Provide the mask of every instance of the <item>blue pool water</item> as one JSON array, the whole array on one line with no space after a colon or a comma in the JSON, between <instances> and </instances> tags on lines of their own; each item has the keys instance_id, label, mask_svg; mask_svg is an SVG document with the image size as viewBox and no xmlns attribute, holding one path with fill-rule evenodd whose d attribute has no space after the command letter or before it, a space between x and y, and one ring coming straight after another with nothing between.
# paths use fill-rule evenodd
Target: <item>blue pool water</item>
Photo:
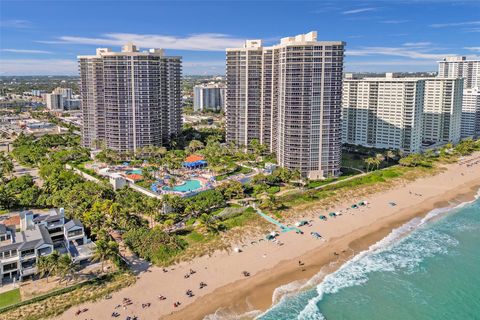
<instances>
[{"instance_id":1,"label":"blue pool water","mask_svg":"<svg viewBox=\"0 0 480 320\"><path fill-rule=\"evenodd\" d=\"M480 198L473 202L459 206L454 209L438 209L431 212L423 219L415 219L395 230L383 240L348 261L334 273L328 275L316 284L314 277L307 286L290 284L276 290L276 304L266 312L256 317L260 320L314 319L353 320L427 320L480 319Z\"/></svg>"},{"instance_id":2,"label":"blue pool water","mask_svg":"<svg viewBox=\"0 0 480 320\"><path fill-rule=\"evenodd\" d=\"M135 170L130 170L126 171L126 174L135 174L142 175L142 170L140 169L133 169Z\"/></svg>"},{"instance_id":3,"label":"blue pool water","mask_svg":"<svg viewBox=\"0 0 480 320\"><path fill-rule=\"evenodd\" d=\"M182 193L193 191L201 188L202 186L200 182L200 181L193 179L192 180L188 180L183 183L183 184L175 186L172 188L168 186L164 186L163 189L164 190L171 191L184 192Z\"/></svg>"}]
</instances>

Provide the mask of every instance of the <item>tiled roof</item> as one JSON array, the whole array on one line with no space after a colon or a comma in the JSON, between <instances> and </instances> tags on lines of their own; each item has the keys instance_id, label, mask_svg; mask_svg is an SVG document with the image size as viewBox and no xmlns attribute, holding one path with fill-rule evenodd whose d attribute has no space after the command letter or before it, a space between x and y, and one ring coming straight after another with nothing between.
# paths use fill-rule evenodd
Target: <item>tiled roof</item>
<instances>
[{"instance_id":1,"label":"tiled roof","mask_svg":"<svg viewBox=\"0 0 480 320\"><path fill-rule=\"evenodd\" d=\"M130 174L126 176L128 177L126 178L132 179L130 180L138 181L143 179L143 176L138 174Z\"/></svg>"},{"instance_id":2,"label":"tiled roof","mask_svg":"<svg viewBox=\"0 0 480 320\"><path fill-rule=\"evenodd\" d=\"M185 160L185 162L194 162L204 160L204 157L199 155L191 154L193 155L188 156Z\"/></svg>"},{"instance_id":3,"label":"tiled roof","mask_svg":"<svg viewBox=\"0 0 480 320\"><path fill-rule=\"evenodd\" d=\"M15 226L20 225L20 216L18 215L14 215L16 216L12 216L7 219L4 220L0 222L0 224L2 224L6 226L15 225Z\"/></svg>"}]
</instances>

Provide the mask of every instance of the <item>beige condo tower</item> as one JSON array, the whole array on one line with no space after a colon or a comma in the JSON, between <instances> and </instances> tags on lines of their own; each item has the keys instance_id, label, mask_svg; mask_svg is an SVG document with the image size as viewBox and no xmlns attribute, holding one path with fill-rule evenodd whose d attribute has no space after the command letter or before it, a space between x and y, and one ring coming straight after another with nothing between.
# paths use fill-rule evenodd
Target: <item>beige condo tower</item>
<instances>
[{"instance_id":1,"label":"beige condo tower","mask_svg":"<svg viewBox=\"0 0 480 320\"><path fill-rule=\"evenodd\" d=\"M280 44L269 47L264 47L261 40L247 40L243 48L230 48L226 50L226 67L227 85L226 94L227 140L241 146L246 146L255 138L276 154L279 165L300 171L303 176L314 179L340 174L341 148L341 101L343 60L345 43L340 41L317 41L317 32L311 32L293 37L282 38Z\"/></svg>"},{"instance_id":2,"label":"beige condo tower","mask_svg":"<svg viewBox=\"0 0 480 320\"><path fill-rule=\"evenodd\" d=\"M82 142L85 147L96 148L102 146L122 152L131 151L135 152L142 147L152 145L163 145L181 132L181 57L165 56L162 49L152 49L141 52L137 50L136 46L130 43L124 46L121 52L114 52L106 48L98 48L95 55L78 57L80 72L80 91L82 102L83 119Z\"/></svg>"}]
</instances>

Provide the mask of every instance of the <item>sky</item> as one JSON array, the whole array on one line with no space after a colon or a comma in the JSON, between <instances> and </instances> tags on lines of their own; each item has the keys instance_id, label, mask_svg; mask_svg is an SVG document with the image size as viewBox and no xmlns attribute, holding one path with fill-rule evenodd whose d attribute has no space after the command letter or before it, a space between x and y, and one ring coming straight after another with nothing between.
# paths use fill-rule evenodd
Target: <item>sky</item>
<instances>
[{"instance_id":1,"label":"sky","mask_svg":"<svg viewBox=\"0 0 480 320\"><path fill-rule=\"evenodd\" d=\"M69 0L41 1L0 0L0 75L78 75L76 56L95 54L95 48L108 47L118 51L125 42L132 41L141 49L164 48L167 55L179 55L183 57L183 72L188 75L223 75L225 71L225 47L241 47L246 39L262 39L265 45L274 45L282 38L312 31L318 31L318 40L341 40L346 42L345 71L359 72L436 71L436 62L447 55L464 55L474 58L480 58L480 0L342 0L292 1L270 0L244 1L239 0L197 1L171 1L95 0L81 1Z\"/></svg>"}]
</instances>

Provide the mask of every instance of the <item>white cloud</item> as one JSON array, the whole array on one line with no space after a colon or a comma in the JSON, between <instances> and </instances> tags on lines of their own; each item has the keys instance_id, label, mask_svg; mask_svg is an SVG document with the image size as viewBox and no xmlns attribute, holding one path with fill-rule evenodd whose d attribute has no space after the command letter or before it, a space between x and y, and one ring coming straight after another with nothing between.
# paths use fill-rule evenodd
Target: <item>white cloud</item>
<instances>
[{"instance_id":1,"label":"white cloud","mask_svg":"<svg viewBox=\"0 0 480 320\"><path fill-rule=\"evenodd\" d=\"M2 49L0 50L4 52L16 53L20 53L37 54L49 54L53 53L49 51L28 49Z\"/></svg>"},{"instance_id":2,"label":"white cloud","mask_svg":"<svg viewBox=\"0 0 480 320\"><path fill-rule=\"evenodd\" d=\"M380 21L381 23L388 24L400 24L408 22L410 20L383 20L385 21Z\"/></svg>"},{"instance_id":3,"label":"white cloud","mask_svg":"<svg viewBox=\"0 0 480 320\"><path fill-rule=\"evenodd\" d=\"M30 21L26 20L15 19L11 20L6 20L0 21L0 27L13 28L27 28L31 26L31 25Z\"/></svg>"},{"instance_id":4,"label":"white cloud","mask_svg":"<svg viewBox=\"0 0 480 320\"><path fill-rule=\"evenodd\" d=\"M347 56L373 56L377 55L392 56L403 57L413 59L429 59L436 60L441 59L446 56L455 55L451 53L432 53L431 51L424 48L411 48L399 47L401 48L393 47L362 47L358 49L349 50L345 51Z\"/></svg>"},{"instance_id":5,"label":"white cloud","mask_svg":"<svg viewBox=\"0 0 480 320\"><path fill-rule=\"evenodd\" d=\"M355 14L360 13L374 11L378 9L373 7L368 7L366 8L353 9L351 10L343 11L342 14L347 15L351 14Z\"/></svg>"},{"instance_id":6,"label":"white cloud","mask_svg":"<svg viewBox=\"0 0 480 320\"><path fill-rule=\"evenodd\" d=\"M469 26L480 25L480 20L476 20L478 21L469 21L459 22L447 23L431 24L430 27L437 28L453 27L462 26Z\"/></svg>"},{"instance_id":7,"label":"white cloud","mask_svg":"<svg viewBox=\"0 0 480 320\"><path fill-rule=\"evenodd\" d=\"M212 33L195 34L183 37L167 35L146 34L116 33L109 33L97 38L70 36L61 36L55 41L39 41L43 43L58 44L82 44L91 45L114 46L121 46L128 42L132 42L142 48L159 48L183 50L210 51L223 51L229 47L239 47L243 45L245 39L235 38L224 34Z\"/></svg>"},{"instance_id":8,"label":"white cloud","mask_svg":"<svg viewBox=\"0 0 480 320\"><path fill-rule=\"evenodd\" d=\"M0 75L76 75L78 72L77 60L59 59L0 59Z\"/></svg>"},{"instance_id":9,"label":"white cloud","mask_svg":"<svg viewBox=\"0 0 480 320\"><path fill-rule=\"evenodd\" d=\"M433 44L430 42L406 42L408 43L404 43L403 46L410 47L425 47L430 46Z\"/></svg>"},{"instance_id":10,"label":"white cloud","mask_svg":"<svg viewBox=\"0 0 480 320\"><path fill-rule=\"evenodd\" d=\"M472 51L476 51L480 52L480 47L464 47L464 49Z\"/></svg>"}]
</instances>

